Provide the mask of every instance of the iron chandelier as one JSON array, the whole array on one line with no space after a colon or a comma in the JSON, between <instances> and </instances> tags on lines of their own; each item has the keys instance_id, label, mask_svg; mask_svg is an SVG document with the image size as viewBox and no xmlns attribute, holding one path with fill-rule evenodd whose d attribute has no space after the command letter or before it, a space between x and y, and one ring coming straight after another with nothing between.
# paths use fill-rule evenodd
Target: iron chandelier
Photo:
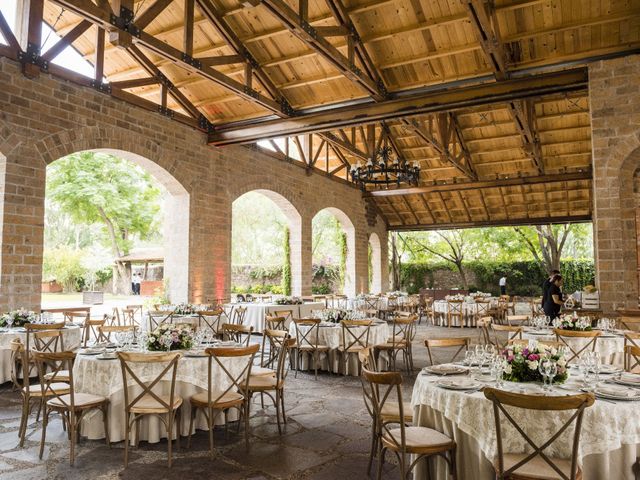
<instances>
[{"instance_id":1,"label":"iron chandelier","mask_svg":"<svg viewBox=\"0 0 640 480\"><path fill-rule=\"evenodd\" d=\"M415 161L411 164L407 161L397 156L392 157L393 150L391 146L387 144L376 151L364 166L360 161L351 165L350 172L351 180L358 185L364 191L369 184L377 189L384 188L388 188L393 185L399 187L401 183L412 185L418 185L420 169L419 163Z\"/></svg>"}]
</instances>

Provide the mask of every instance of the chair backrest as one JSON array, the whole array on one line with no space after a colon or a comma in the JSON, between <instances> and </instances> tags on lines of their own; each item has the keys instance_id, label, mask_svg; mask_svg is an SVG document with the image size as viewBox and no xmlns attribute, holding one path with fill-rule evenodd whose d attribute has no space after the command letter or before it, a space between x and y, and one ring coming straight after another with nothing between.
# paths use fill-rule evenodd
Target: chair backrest
<instances>
[{"instance_id":1,"label":"chair backrest","mask_svg":"<svg viewBox=\"0 0 640 480\"><path fill-rule=\"evenodd\" d=\"M147 314L149 322L149 332L154 330L164 323L171 322L172 313L171 311L155 310L148 310Z\"/></svg>"},{"instance_id":2,"label":"chair backrest","mask_svg":"<svg viewBox=\"0 0 640 480\"><path fill-rule=\"evenodd\" d=\"M122 325L134 325L136 324L135 317L135 310L131 308L124 308L122 309L121 310L121 319Z\"/></svg>"},{"instance_id":3,"label":"chair backrest","mask_svg":"<svg viewBox=\"0 0 640 480\"><path fill-rule=\"evenodd\" d=\"M370 329L373 321L365 320L341 320L342 334L342 345L346 351L353 348L358 349L365 348L369 346Z\"/></svg>"},{"instance_id":4,"label":"chair backrest","mask_svg":"<svg viewBox=\"0 0 640 480\"><path fill-rule=\"evenodd\" d=\"M391 340L394 344L399 341L405 340L409 342L415 337L415 327L417 316L413 314L406 316L399 316L393 319L392 334ZM405 312L397 312L401 314Z\"/></svg>"},{"instance_id":5,"label":"chair backrest","mask_svg":"<svg viewBox=\"0 0 640 480\"><path fill-rule=\"evenodd\" d=\"M64 343L63 334L61 329L54 330L46 330L33 332L33 340L32 349L43 352L55 352L64 351Z\"/></svg>"},{"instance_id":6,"label":"chair backrest","mask_svg":"<svg viewBox=\"0 0 640 480\"><path fill-rule=\"evenodd\" d=\"M62 344L61 330L65 325L64 321L59 323L47 324L28 323L24 325L26 332L26 340L25 344L27 357L30 358L31 350L34 349L39 349L38 346L45 348L48 351L55 351L54 348ZM38 343L36 343L35 335L40 333ZM46 334L43 332L49 332Z\"/></svg>"},{"instance_id":7,"label":"chair backrest","mask_svg":"<svg viewBox=\"0 0 640 480\"><path fill-rule=\"evenodd\" d=\"M321 321L317 319L293 319L296 336L296 345L299 347L310 347L317 348L319 343L319 326Z\"/></svg>"},{"instance_id":8,"label":"chair backrest","mask_svg":"<svg viewBox=\"0 0 640 480\"><path fill-rule=\"evenodd\" d=\"M285 309L283 310L279 310L273 311L273 315L276 317L281 317L285 319L285 322L294 320L293 319L293 310L289 309Z\"/></svg>"},{"instance_id":9,"label":"chair backrest","mask_svg":"<svg viewBox=\"0 0 640 480\"><path fill-rule=\"evenodd\" d=\"M632 345L626 345L624 348L625 350L624 367L627 372L639 373L640 369L640 347Z\"/></svg>"},{"instance_id":10,"label":"chair backrest","mask_svg":"<svg viewBox=\"0 0 640 480\"><path fill-rule=\"evenodd\" d=\"M469 349L470 339L468 338L440 338L438 339L428 339L424 341L428 354L431 365L434 365L432 353L432 348L457 348L450 359L444 363L453 363L460 353Z\"/></svg>"},{"instance_id":11,"label":"chair backrest","mask_svg":"<svg viewBox=\"0 0 640 480\"><path fill-rule=\"evenodd\" d=\"M263 332L262 346L260 356L260 367L267 368L275 369L283 343L289 336L288 330L266 329Z\"/></svg>"},{"instance_id":12,"label":"chair backrest","mask_svg":"<svg viewBox=\"0 0 640 480\"><path fill-rule=\"evenodd\" d=\"M488 315L490 310L491 304L489 300L477 300L476 303L476 310L475 314L476 318L479 318L484 317Z\"/></svg>"},{"instance_id":13,"label":"chair backrest","mask_svg":"<svg viewBox=\"0 0 640 480\"><path fill-rule=\"evenodd\" d=\"M175 387L178 362L182 356L182 352L164 352L152 353L118 352L117 355L120 361L124 387L125 409L127 413L134 407L144 398L151 397L156 401L167 411L171 411L175 401ZM150 381L142 381L135 372L135 365L140 364L153 364L165 364L164 368L155 378ZM159 388L155 389L158 384L165 379L168 373L170 375L169 400L168 402L164 399L162 394L158 393ZM142 391L131 400L130 386L132 385L140 388Z\"/></svg>"},{"instance_id":14,"label":"chair backrest","mask_svg":"<svg viewBox=\"0 0 640 480\"><path fill-rule=\"evenodd\" d=\"M64 321L70 323L74 323L85 324L90 318L90 311L83 312L73 311L62 311Z\"/></svg>"},{"instance_id":15,"label":"chair backrest","mask_svg":"<svg viewBox=\"0 0 640 480\"><path fill-rule=\"evenodd\" d=\"M622 315L618 318L619 328L629 330L635 332L640 332L640 317L636 316Z\"/></svg>"},{"instance_id":16,"label":"chair backrest","mask_svg":"<svg viewBox=\"0 0 640 480\"><path fill-rule=\"evenodd\" d=\"M524 465L539 457L550 466L562 480L575 480L578 466L578 450L580 434L584 409L594 404L595 398L591 393L556 397L535 395L526 395L514 393L487 387L484 391L484 396L493 403L494 417L496 427L498 458L498 478L503 479L510 478L515 471ZM556 411L576 410L565 423L541 445L534 442L507 410L505 406L529 410ZM532 448L532 452L507 470L504 469L504 459L501 420L502 415L509 422ZM574 422L575 424L573 439L570 476L568 476L559 468L545 452Z\"/></svg>"},{"instance_id":17,"label":"chair backrest","mask_svg":"<svg viewBox=\"0 0 640 480\"><path fill-rule=\"evenodd\" d=\"M221 317L224 312L223 308L217 308L212 310L202 310L197 312L198 318L198 328L207 328L212 331L216 332L220 329L220 325Z\"/></svg>"},{"instance_id":18,"label":"chair backrest","mask_svg":"<svg viewBox=\"0 0 640 480\"><path fill-rule=\"evenodd\" d=\"M18 372L22 371L22 377L27 378L30 376L28 370L28 362L26 362L25 347L20 338L13 338L10 343L11 354L10 358L11 364L11 379L14 386L21 387ZM24 369L25 365L27 368L26 373Z\"/></svg>"},{"instance_id":19,"label":"chair backrest","mask_svg":"<svg viewBox=\"0 0 640 480\"><path fill-rule=\"evenodd\" d=\"M288 371L287 365L287 361L290 350L295 344L295 339L291 338L287 333L287 337L283 340L278 352L277 357L276 373L276 377L277 385L284 381L287 375Z\"/></svg>"},{"instance_id":20,"label":"chair backrest","mask_svg":"<svg viewBox=\"0 0 640 480\"><path fill-rule=\"evenodd\" d=\"M135 336L136 330L136 325L102 325L97 327L98 333L98 342L111 342L111 334L126 333L133 332Z\"/></svg>"},{"instance_id":21,"label":"chair backrest","mask_svg":"<svg viewBox=\"0 0 640 480\"><path fill-rule=\"evenodd\" d=\"M126 305L125 309L133 310L134 315L140 314L139 315L142 320L143 309L143 305L141 304L133 304L129 305Z\"/></svg>"},{"instance_id":22,"label":"chair backrest","mask_svg":"<svg viewBox=\"0 0 640 480\"><path fill-rule=\"evenodd\" d=\"M575 330L568 330L555 328L554 332L558 341L562 343L570 353L567 357L567 364L581 356L582 353L586 351L595 351L597 340L602 332L598 330L585 331ZM578 345L572 344L571 339L589 339L582 346Z\"/></svg>"},{"instance_id":23,"label":"chair backrest","mask_svg":"<svg viewBox=\"0 0 640 480\"><path fill-rule=\"evenodd\" d=\"M501 348L516 339L521 339L522 337L523 327L519 326L503 325L499 325L493 322L490 327L493 332L493 343L496 347ZM507 336L506 341L502 341L499 337L499 332L506 333Z\"/></svg>"},{"instance_id":24,"label":"chair backrest","mask_svg":"<svg viewBox=\"0 0 640 480\"><path fill-rule=\"evenodd\" d=\"M374 356L373 357L372 347L368 347L358 352L359 363L360 362L364 368L370 371L378 371Z\"/></svg>"},{"instance_id":25,"label":"chair backrest","mask_svg":"<svg viewBox=\"0 0 640 480\"><path fill-rule=\"evenodd\" d=\"M98 328L105 325L105 318L93 320L89 319L85 321L83 332L83 339L84 337L83 346L86 347L93 336L96 340L99 338Z\"/></svg>"},{"instance_id":26,"label":"chair backrest","mask_svg":"<svg viewBox=\"0 0 640 480\"><path fill-rule=\"evenodd\" d=\"M208 348L204 351L208 356L208 384L207 395L209 404L218 402L229 392L243 391L243 385L247 384L250 375L254 357L260 347L257 343L253 345L239 348L235 347L216 347ZM213 375L213 365L217 365L222 371L228 382L228 386L224 388L220 388L221 382L216 378L214 384ZM234 368L234 374L229 370L228 366L224 360L226 358L233 358L239 360L243 360L241 370Z\"/></svg>"},{"instance_id":27,"label":"chair backrest","mask_svg":"<svg viewBox=\"0 0 640 480\"><path fill-rule=\"evenodd\" d=\"M39 377L42 397L50 400L54 398L67 408L73 409L75 405L73 382L73 362L75 358L75 353L70 351L48 352L34 351L32 353L32 358L36 365ZM60 388L59 383L56 379L62 370L68 371L68 376L69 382L68 388ZM58 384L54 389L53 384Z\"/></svg>"},{"instance_id":28,"label":"chair backrest","mask_svg":"<svg viewBox=\"0 0 640 480\"><path fill-rule=\"evenodd\" d=\"M447 303L447 310L449 315L457 316L461 316L463 313L463 301L461 300L448 300Z\"/></svg>"},{"instance_id":29,"label":"chair backrest","mask_svg":"<svg viewBox=\"0 0 640 480\"><path fill-rule=\"evenodd\" d=\"M266 328L274 330L285 330L286 318L281 316L271 316L267 315L265 320Z\"/></svg>"},{"instance_id":30,"label":"chair backrest","mask_svg":"<svg viewBox=\"0 0 640 480\"><path fill-rule=\"evenodd\" d=\"M248 326L240 324L222 324L221 331L224 337L241 345L248 346L250 341L253 330L253 326ZM243 339L243 335L247 335L245 339Z\"/></svg>"},{"instance_id":31,"label":"chair backrest","mask_svg":"<svg viewBox=\"0 0 640 480\"><path fill-rule=\"evenodd\" d=\"M492 338L491 340L490 328L493 322L493 317L489 316L485 316L477 319L477 327L481 329L481 341L486 344L494 345Z\"/></svg>"},{"instance_id":32,"label":"chair backrest","mask_svg":"<svg viewBox=\"0 0 640 480\"><path fill-rule=\"evenodd\" d=\"M554 348L557 350L561 348L565 348L565 344L561 342L557 341L549 340L536 340L536 343L550 348ZM524 339L515 339L509 342L512 345L519 345L525 347L529 345L530 340Z\"/></svg>"},{"instance_id":33,"label":"chair backrest","mask_svg":"<svg viewBox=\"0 0 640 480\"><path fill-rule=\"evenodd\" d=\"M232 314L231 323L238 325L242 325L244 323L244 319L246 315L247 309L247 307L238 306L233 309Z\"/></svg>"}]
</instances>

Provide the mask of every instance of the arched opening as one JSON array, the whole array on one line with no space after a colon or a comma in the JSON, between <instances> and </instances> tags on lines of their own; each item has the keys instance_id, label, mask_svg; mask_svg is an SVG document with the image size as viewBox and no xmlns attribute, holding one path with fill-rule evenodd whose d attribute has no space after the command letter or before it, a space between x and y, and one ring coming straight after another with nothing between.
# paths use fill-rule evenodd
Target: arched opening
<instances>
[{"instance_id":1,"label":"arched opening","mask_svg":"<svg viewBox=\"0 0 640 480\"><path fill-rule=\"evenodd\" d=\"M302 294L301 233L301 217L294 205L282 195L271 190L257 189L245 193L235 199L232 205L231 262L232 280L232 292L237 293L271 293L298 296Z\"/></svg>"},{"instance_id":2,"label":"arched opening","mask_svg":"<svg viewBox=\"0 0 640 480\"><path fill-rule=\"evenodd\" d=\"M316 272L321 269L326 276L338 277L332 282L324 282L332 293L343 293L353 297L357 292L355 274L356 270L355 263L355 229L353 223L342 210L333 207L329 207L319 211L312 219L312 259Z\"/></svg>"},{"instance_id":3,"label":"arched opening","mask_svg":"<svg viewBox=\"0 0 640 480\"><path fill-rule=\"evenodd\" d=\"M112 264L114 275L112 280L114 294L131 294L132 272L141 282L140 294L154 296L162 293L173 303L189 301L189 194L176 178L155 162L138 154L116 149L102 148L78 151L55 160L47 166L47 177L44 268L43 281L49 280L53 269L61 270L66 266L53 265L61 259L55 253L47 255L47 249L58 245L77 252L82 248L82 258L70 258L71 265L81 266L83 290L93 290L97 284L104 288L107 282L105 263ZM75 240L64 237L65 222L75 236ZM85 228L79 229L68 223L83 224Z\"/></svg>"},{"instance_id":4,"label":"arched opening","mask_svg":"<svg viewBox=\"0 0 640 480\"><path fill-rule=\"evenodd\" d=\"M369 278L369 292L378 293L382 293L382 256L380 239L376 233L372 233L369 238L368 244L369 272L368 276Z\"/></svg>"}]
</instances>

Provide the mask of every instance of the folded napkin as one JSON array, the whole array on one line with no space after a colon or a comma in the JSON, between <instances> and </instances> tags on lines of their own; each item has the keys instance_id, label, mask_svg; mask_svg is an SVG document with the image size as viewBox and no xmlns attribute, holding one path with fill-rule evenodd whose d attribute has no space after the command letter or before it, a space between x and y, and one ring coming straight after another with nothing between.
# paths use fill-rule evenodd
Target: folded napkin
<instances>
[{"instance_id":1,"label":"folded napkin","mask_svg":"<svg viewBox=\"0 0 640 480\"><path fill-rule=\"evenodd\" d=\"M607 385L605 386L601 386L597 388L596 393L597 393L609 396L624 397L632 397L636 396L638 392L636 392L630 389L616 386Z\"/></svg>"},{"instance_id":2,"label":"folded napkin","mask_svg":"<svg viewBox=\"0 0 640 480\"><path fill-rule=\"evenodd\" d=\"M448 364L442 364L440 365L436 365L424 368L424 370L430 373L441 374L441 375L457 373L462 373L467 371L467 369L458 365Z\"/></svg>"},{"instance_id":3,"label":"folded napkin","mask_svg":"<svg viewBox=\"0 0 640 480\"><path fill-rule=\"evenodd\" d=\"M629 373L624 373L622 374L621 374L619 379L624 382L627 383L632 383L640 385L640 375Z\"/></svg>"}]
</instances>

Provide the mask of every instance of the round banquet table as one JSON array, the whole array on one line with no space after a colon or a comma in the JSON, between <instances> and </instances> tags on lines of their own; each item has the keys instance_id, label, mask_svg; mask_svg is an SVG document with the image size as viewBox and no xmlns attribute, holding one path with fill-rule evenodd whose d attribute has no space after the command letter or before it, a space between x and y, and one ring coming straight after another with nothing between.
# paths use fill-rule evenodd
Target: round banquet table
<instances>
[{"instance_id":1,"label":"round banquet table","mask_svg":"<svg viewBox=\"0 0 640 480\"><path fill-rule=\"evenodd\" d=\"M340 324L326 322L322 322L319 327L318 336L318 343L329 347L328 355L323 353L319 353L319 369L336 373L343 373L346 375L359 375L357 354L350 355L350 359L346 367L346 372L343 372L343 366L340 361L340 354L337 348L342 345L342 328ZM370 328L368 345L372 346L386 342L390 335L387 322L380 320L375 320ZM302 357L302 365L297 366L301 370L305 370L314 367L309 361L310 355L304 354ZM291 323L289 327L289 332L292 338L296 338L295 324ZM358 335L363 329L359 327L354 330L354 335ZM302 331L308 330L309 327L301 327ZM350 338L347 334L346 338L348 344ZM295 356L295 351L292 351L291 355Z\"/></svg>"},{"instance_id":2,"label":"round banquet table","mask_svg":"<svg viewBox=\"0 0 640 480\"><path fill-rule=\"evenodd\" d=\"M600 337L596 340L595 347L595 351L599 353L603 363L614 365L621 368L624 366L624 334L608 333L603 332ZM526 340L549 341L557 341L556 335L552 333L544 335L544 331L538 332L531 328L526 328L521 337ZM580 352L580 349L590 342L591 338L564 337L565 342L576 352ZM591 351L591 346L584 351Z\"/></svg>"},{"instance_id":3,"label":"round banquet table","mask_svg":"<svg viewBox=\"0 0 640 480\"><path fill-rule=\"evenodd\" d=\"M18 337L24 345L26 342L26 331L23 327L9 328L0 329L0 384L11 380L11 341ZM65 350L74 350L80 347L82 339L82 333L83 329L79 326L75 325L67 325L62 328L63 341Z\"/></svg>"},{"instance_id":4,"label":"round banquet table","mask_svg":"<svg viewBox=\"0 0 640 480\"><path fill-rule=\"evenodd\" d=\"M104 396L110 400L109 409L109 428L110 440L114 442L123 440L125 436L125 413L123 381L119 359L100 360L94 355L77 354L73 369L75 392L80 393L89 393ZM184 436L189 435L190 407L189 400L191 396L207 390L208 357L192 357L184 356L178 362L175 393L183 398L183 403L180 409L180 433ZM167 436L164 425L157 417L145 416L139 423L140 439L154 443ZM81 434L91 439L105 438L102 417L100 411L91 411L82 419ZM141 381L151 381L159 375L166 364L157 364L151 363L136 365L132 368ZM231 383L220 367L214 362L212 366L212 383L219 389L226 389ZM230 357L221 360L232 375L240 375L245 360ZM207 430L207 422L200 410L196 416L195 429ZM167 379L160 382L158 391L162 394L169 394L170 374L166 374ZM135 396L142 390L129 379L130 393ZM215 423L224 423L224 415L219 415ZM233 409L229 414L229 419L235 419L237 415Z\"/></svg>"},{"instance_id":5,"label":"round banquet table","mask_svg":"<svg viewBox=\"0 0 640 480\"><path fill-rule=\"evenodd\" d=\"M163 323L182 324L182 323L192 325L195 329L196 327L209 328L205 322L201 320L199 315L173 315ZM212 326L214 332L218 332L223 324L226 320L222 314L218 316L205 316L206 321ZM151 319L148 315L145 322L143 322L142 331L150 331L151 323Z\"/></svg>"},{"instance_id":6,"label":"round banquet table","mask_svg":"<svg viewBox=\"0 0 640 480\"><path fill-rule=\"evenodd\" d=\"M290 310L292 311L293 318L311 318L313 311L322 310L326 308L324 300L317 302L312 302L295 305L279 305L272 303L233 303L224 305L225 312L230 319L233 318L232 309L239 307L246 307L247 309L244 319L244 325L253 326L254 333L262 333L265 328L265 317L268 315L274 315L274 312Z\"/></svg>"},{"instance_id":7,"label":"round banquet table","mask_svg":"<svg viewBox=\"0 0 640 480\"><path fill-rule=\"evenodd\" d=\"M439 326L448 326L447 320L448 306L448 302L445 300L437 300L433 302L433 308L434 312L438 317ZM469 318L475 316L478 312L478 303L474 302L465 302L462 303L462 313L465 318ZM456 327L460 326L457 318L453 318L452 321L451 326ZM495 307L495 299L490 298L489 308Z\"/></svg>"},{"instance_id":8,"label":"round banquet table","mask_svg":"<svg viewBox=\"0 0 640 480\"><path fill-rule=\"evenodd\" d=\"M470 394L463 391L448 390L436 386L434 382L443 377L419 374L414 385L411 404L414 410L414 424L434 428L453 438L457 444L458 480L493 480L495 475L491 460L496 458L497 448L493 405L481 391ZM640 419L637 414L638 404L634 402L596 400L595 404L585 410L578 453L584 480L614 479L619 480L636 480L632 468L640 454ZM517 422L539 445L552 436L570 416L572 412L552 412L509 409ZM530 451L524 439L504 418L501 424L505 453L521 453ZM562 458L569 458L571 454L573 425L544 452ZM444 460L430 460L431 479L448 479ZM423 461L416 468L413 478L425 478L425 465ZM553 388L551 395L567 395L569 391ZM506 383L505 388L511 390L519 388L520 384ZM536 389L541 392L540 385Z\"/></svg>"}]
</instances>

